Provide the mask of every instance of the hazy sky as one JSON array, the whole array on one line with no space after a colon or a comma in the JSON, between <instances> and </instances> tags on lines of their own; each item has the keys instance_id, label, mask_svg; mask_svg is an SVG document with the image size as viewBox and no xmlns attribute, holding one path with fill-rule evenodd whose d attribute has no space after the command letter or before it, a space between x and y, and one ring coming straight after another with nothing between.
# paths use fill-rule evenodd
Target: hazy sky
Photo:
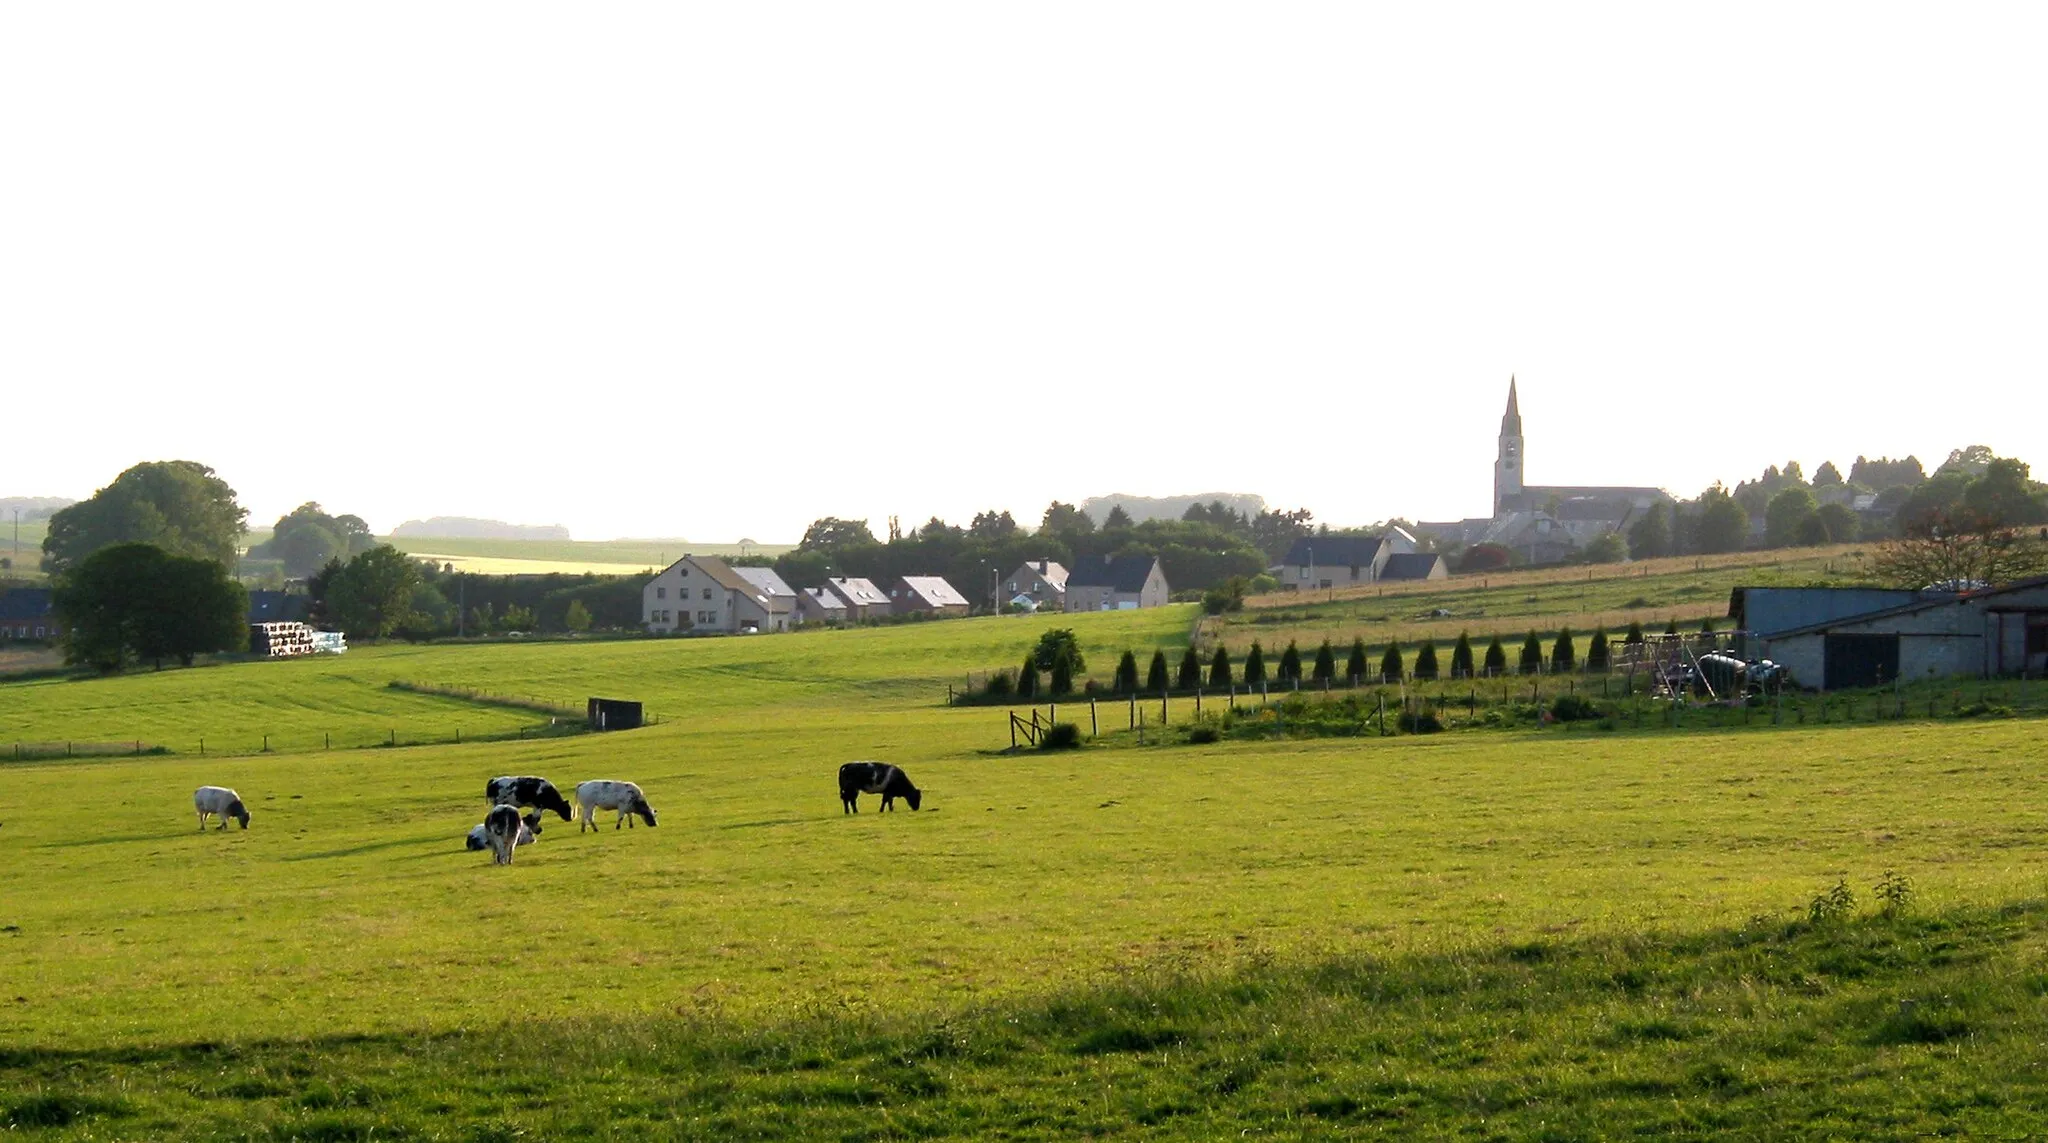
<instances>
[{"instance_id":1,"label":"hazy sky","mask_svg":"<svg viewBox=\"0 0 2048 1143\"><path fill-rule=\"evenodd\" d=\"M1683 496L1775 463L1916 453L1930 464L1971 442L2048 467L2048 194L2046 8L2039 5L961 4L923 5L12 4L0 8L0 494L86 495L138 459L191 458L218 468L261 523L309 498L387 529L407 517L457 513L570 526L576 535L791 540L816 515L954 519L994 505L1033 522L1052 497L1246 490L1336 524L1483 514L1507 377L1519 375L1532 482L1659 484Z\"/></svg>"}]
</instances>

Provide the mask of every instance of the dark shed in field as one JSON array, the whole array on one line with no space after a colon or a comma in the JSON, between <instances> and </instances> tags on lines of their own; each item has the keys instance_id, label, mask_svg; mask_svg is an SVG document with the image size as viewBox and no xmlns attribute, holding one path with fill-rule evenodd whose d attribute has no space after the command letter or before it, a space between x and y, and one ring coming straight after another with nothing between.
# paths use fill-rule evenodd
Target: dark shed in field
<instances>
[{"instance_id":1,"label":"dark shed in field","mask_svg":"<svg viewBox=\"0 0 2048 1143\"><path fill-rule=\"evenodd\" d=\"M602 731L631 729L643 726L643 704L636 701L607 699L592 697L587 702L587 715L590 728Z\"/></svg>"}]
</instances>

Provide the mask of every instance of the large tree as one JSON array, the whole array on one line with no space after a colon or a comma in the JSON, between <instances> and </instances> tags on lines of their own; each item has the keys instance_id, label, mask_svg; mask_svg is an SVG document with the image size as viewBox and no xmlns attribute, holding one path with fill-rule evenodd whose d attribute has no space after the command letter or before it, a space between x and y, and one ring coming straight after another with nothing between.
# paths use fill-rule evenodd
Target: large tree
<instances>
[{"instance_id":1,"label":"large tree","mask_svg":"<svg viewBox=\"0 0 2048 1143\"><path fill-rule=\"evenodd\" d=\"M1791 485L1776 493L1769 501L1765 515L1765 545L1774 548L1791 546L1801 542L1802 530L1807 522L1816 513L1818 506L1810 490L1802 485Z\"/></svg>"},{"instance_id":2,"label":"large tree","mask_svg":"<svg viewBox=\"0 0 2048 1143\"><path fill-rule=\"evenodd\" d=\"M325 594L322 600L326 614L341 625L351 637L373 639L387 637L408 620L413 592L422 579L419 568L411 558L389 545L381 545L355 556L330 577L323 574Z\"/></svg>"},{"instance_id":3,"label":"large tree","mask_svg":"<svg viewBox=\"0 0 2048 1143\"><path fill-rule=\"evenodd\" d=\"M240 539L246 532L246 511L236 501L235 492L208 467L192 461L160 461L134 465L88 499L58 511L50 519L43 545L43 568L53 575L61 574L96 551L117 543L146 542L173 554L212 560L227 569L235 565Z\"/></svg>"},{"instance_id":4,"label":"large tree","mask_svg":"<svg viewBox=\"0 0 2048 1143\"><path fill-rule=\"evenodd\" d=\"M799 543L799 549L806 551L836 552L851 547L878 544L866 520L846 520L834 517L825 517L814 521L807 529Z\"/></svg>"},{"instance_id":5,"label":"large tree","mask_svg":"<svg viewBox=\"0 0 2048 1143\"><path fill-rule=\"evenodd\" d=\"M1934 586L1955 589L2006 582L2048 572L2048 544L2044 544L2032 526L1978 515L1965 506L1932 509L1904 523L1902 537L1879 548L1871 564L1880 579L1899 587L1916 589Z\"/></svg>"},{"instance_id":6,"label":"large tree","mask_svg":"<svg viewBox=\"0 0 2048 1143\"><path fill-rule=\"evenodd\" d=\"M1095 532L1093 519L1074 505L1053 500L1049 505L1041 520L1040 533L1062 538L1084 536Z\"/></svg>"},{"instance_id":7,"label":"large tree","mask_svg":"<svg viewBox=\"0 0 2048 1143\"><path fill-rule=\"evenodd\" d=\"M188 665L201 653L242 649L247 643L247 595L220 564L210 559L175 555L147 543L123 543L102 548L83 559L59 580L52 600L67 626L66 659L105 672L119 671L130 659L150 661L160 668L166 658Z\"/></svg>"},{"instance_id":8,"label":"large tree","mask_svg":"<svg viewBox=\"0 0 2048 1143\"><path fill-rule=\"evenodd\" d=\"M1718 484L1701 494L1694 540L1699 552L1709 554L1738 551L1747 545L1749 513Z\"/></svg>"},{"instance_id":9,"label":"large tree","mask_svg":"<svg viewBox=\"0 0 2048 1143\"><path fill-rule=\"evenodd\" d=\"M353 515L331 516L316 502L307 502L276 522L271 539L250 549L250 557L281 560L286 576L301 578L313 575L332 558L346 559L376 546L376 540L363 520Z\"/></svg>"}]
</instances>

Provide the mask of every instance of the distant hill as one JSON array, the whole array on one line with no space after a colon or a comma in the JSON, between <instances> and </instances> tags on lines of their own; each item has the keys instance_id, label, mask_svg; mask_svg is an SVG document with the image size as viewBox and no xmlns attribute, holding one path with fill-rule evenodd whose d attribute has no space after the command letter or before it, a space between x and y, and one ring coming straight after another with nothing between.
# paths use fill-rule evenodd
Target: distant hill
<instances>
[{"instance_id":1,"label":"distant hill","mask_svg":"<svg viewBox=\"0 0 2048 1143\"><path fill-rule=\"evenodd\" d=\"M558 525L519 525L493 520L459 517L434 517L426 520L409 520L396 527L391 534L396 537L531 540L571 540L568 528Z\"/></svg>"},{"instance_id":2,"label":"distant hill","mask_svg":"<svg viewBox=\"0 0 2048 1143\"><path fill-rule=\"evenodd\" d=\"M61 497L0 497L0 518L11 522L17 509L24 521L46 518L58 511L77 502L73 499Z\"/></svg>"},{"instance_id":3,"label":"distant hill","mask_svg":"<svg viewBox=\"0 0 2048 1143\"><path fill-rule=\"evenodd\" d=\"M1119 493L1086 499L1078 506L1100 527L1114 506L1121 504L1135 523L1150 519L1181 519L1190 506L1218 501L1248 517L1255 516L1267 506L1261 495L1217 492L1164 497L1147 497Z\"/></svg>"}]
</instances>

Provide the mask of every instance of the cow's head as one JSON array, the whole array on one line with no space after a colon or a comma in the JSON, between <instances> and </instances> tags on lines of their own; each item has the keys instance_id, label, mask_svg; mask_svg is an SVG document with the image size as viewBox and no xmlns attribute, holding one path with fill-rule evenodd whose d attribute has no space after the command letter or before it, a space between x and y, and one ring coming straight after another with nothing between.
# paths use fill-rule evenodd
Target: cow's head
<instances>
[{"instance_id":1,"label":"cow's head","mask_svg":"<svg viewBox=\"0 0 2048 1143\"><path fill-rule=\"evenodd\" d=\"M528 830L537 837L542 831L543 814L538 810L533 810L522 819Z\"/></svg>"},{"instance_id":2,"label":"cow's head","mask_svg":"<svg viewBox=\"0 0 2048 1143\"><path fill-rule=\"evenodd\" d=\"M636 798L630 812L635 814L648 825L653 828L656 824L656 815L644 798Z\"/></svg>"},{"instance_id":3,"label":"cow's head","mask_svg":"<svg viewBox=\"0 0 2048 1143\"><path fill-rule=\"evenodd\" d=\"M921 805L921 791L912 787L904 796L905 799L913 811L919 810Z\"/></svg>"},{"instance_id":4,"label":"cow's head","mask_svg":"<svg viewBox=\"0 0 2048 1143\"><path fill-rule=\"evenodd\" d=\"M251 815L244 805L239 799L232 800L226 810L227 815L237 819L242 829L247 830Z\"/></svg>"}]
</instances>

